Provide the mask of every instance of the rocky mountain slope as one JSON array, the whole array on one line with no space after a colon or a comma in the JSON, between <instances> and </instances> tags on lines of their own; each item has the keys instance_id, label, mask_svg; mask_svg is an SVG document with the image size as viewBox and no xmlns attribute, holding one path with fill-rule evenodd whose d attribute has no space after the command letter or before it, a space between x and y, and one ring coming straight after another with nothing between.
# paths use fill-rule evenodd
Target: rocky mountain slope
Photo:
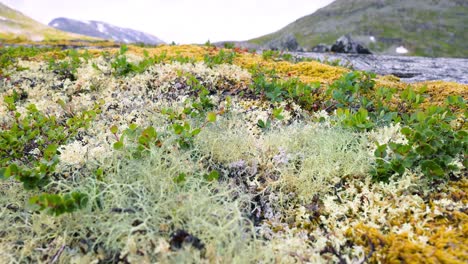
<instances>
[{"instance_id":1,"label":"rocky mountain slope","mask_svg":"<svg viewBox=\"0 0 468 264\"><path fill-rule=\"evenodd\" d=\"M118 27L104 22L96 21L83 21L66 18L56 18L49 23L49 26L68 32L75 33L100 38L126 43L142 43L155 45L165 43L155 36L142 32L136 30Z\"/></svg>"},{"instance_id":2,"label":"rocky mountain slope","mask_svg":"<svg viewBox=\"0 0 468 264\"><path fill-rule=\"evenodd\" d=\"M299 45L307 50L321 43L330 44L334 43L336 39L345 34L351 34L354 38L370 48L375 53L394 55L398 53L420 56L443 57L468 57L468 15L468 1L462 0L414 0L410 1L398 0L337 0L312 14L301 18L274 33L248 41L255 44L264 45L290 37L291 34L295 36Z\"/></svg>"},{"instance_id":3,"label":"rocky mountain slope","mask_svg":"<svg viewBox=\"0 0 468 264\"><path fill-rule=\"evenodd\" d=\"M84 35L73 34L61 31L42 24L25 15L18 11L0 3L0 40L8 40L15 39L37 41L60 40L93 40L94 38L83 36Z\"/></svg>"}]
</instances>

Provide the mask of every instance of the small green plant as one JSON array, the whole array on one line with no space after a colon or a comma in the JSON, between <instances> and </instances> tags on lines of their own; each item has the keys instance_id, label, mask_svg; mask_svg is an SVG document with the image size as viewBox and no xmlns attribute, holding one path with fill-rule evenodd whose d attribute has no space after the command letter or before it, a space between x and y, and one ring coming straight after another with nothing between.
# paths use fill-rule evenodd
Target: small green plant
<instances>
[{"instance_id":1,"label":"small green plant","mask_svg":"<svg viewBox=\"0 0 468 264\"><path fill-rule=\"evenodd\" d=\"M280 121L284 119L284 117L282 114L284 109L282 108L274 108L272 111L271 115L266 119L268 120L258 120L257 125L263 132L267 131L271 129L272 123L275 119L276 120Z\"/></svg>"},{"instance_id":2,"label":"small green plant","mask_svg":"<svg viewBox=\"0 0 468 264\"><path fill-rule=\"evenodd\" d=\"M423 89L419 91L417 91L410 87L407 87L400 95L400 101L398 107L398 111L402 113L411 113L417 110L421 104L425 101L424 92L425 94L425 89Z\"/></svg>"},{"instance_id":3,"label":"small green plant","mask_svg":"<svg viewBox=\"0 0 468 264\"><path fill-rule=\"evenodd\" d=\"M336 115L342 126L347 128L351 128L355 129L359 131L367 131L375 127L374 122L369 118L369 114L367 110L361 107L357 112L353 112L349 109L338 108L336 114Z\"/></svg>"},{"instance_id":4,"label":"small green plant","mask_svg":"<svg viewBox=\"0 0 468 264\"><path fill-rule=\"evenodd\" d=\"M218 171L214 170L209 173L204 175L203 178L208 181L211 182L211 181L215 181L219 180L219 178L220 176Z\"/></svg>"},{"instance_id":5,"label":"small green plant","mask_svg":"<svg viewBox=\"0 0 468 264\"><path fill-rule=\"evenodd\" d=\"M339 122L343 127L355 129L359 131L367 131L377 126L386 125L393 121L399 121L398 113L390 110L389 106L396 90L387 88L375 88L375 82L374 80L375 74L363 72L350 72L329 86L327 93L333 99L326 103L328 111L337 110L337 117Z\"/></svg>"},{"instance_id":6,"label":"small green plant","mask_svg":"<svg viewBox=\"0 0 468 264\"><path fill-rule=\"evenodd\" d=\"M191 57L183 56L179 54L175 55L177 56L170 57L170 61L171 63L176 62L178 62L182 64L188 64L186 63L195 64L197 60Z\"/></svg>"},{"instance_id":7,"label":"small green plant","mask_svg":"<svg viewBox=\"0 0 468 264\"><path fill-rule=\"evenodd\" d=\"M362 107L367 109L372 106L369 98L367 95L372 91L374 91L375 81L374 82L375 74L363 72L350 72L329 86L327 93L331 96L334 101L331 101L334 107L339 108L345 107L347 108L351 108L356 110Z\"/></svg>"},{"instance_id":8,"label":"small green plant","mask_svg":"<svg viewBox=\"0 0 468 264\"><path fill-rule=\"evenodd\" d=\"M76 114L66 120L60 121L55 117L46 115L41 112L32 104L27 107L27 114L23 117L16 109L16 104L19 99L17 92L10 96L5 96L4 101L10 113L13 122L0 130L0 179L6 179L13 177L23 183L24 188L28 190L38 189L42 190L49 184L55 172L55 169L59 161L59 156L58 147L64 144L76 135L79 128L86 128L99 111L100 106L97 104L93 110L86 111L80 114ZM71 199L61 199L63 200L52 199L50 203L45 204L40 208L65 206L71 210L69 206ZM33 201L43 202L43 199L48 199L46 194L43 198L33 198ZM57 215L63 211L60 210L55 212ZM49 197L56 197L55 194Z\"/></svg>"},{"instance_id":9,"label":"small green plant","mask_svg":"<svg viewBox=\"0 0 468 264\"><path fill-rule=\"evenodd\" d=\"M264 50L262 53L262 58L265 60L269 60L276 59L280 57L280 53L279 51L271 50Z\"/></svg>"},{"instance_id":10,"label":"small green plant","mask_svg":"<svg viewBox=\"0 0 468 264\"><path fill-rule=\"evenodd\" d=\"M47 194L47 193L32 197L29 201L31 205L32 204L37 206L40 211L44 210L50 214L57 216L66 213L71 213L83 209L87 206L89 199L87 195L82 193L76 192L72 192L65 194Z\"/></svg>"},{"instance_id":11,"label":"small green plant","mask_svg":"<svg viewBox=\"0 0 468 264\"><path fill-rule=\"evenodd\" d=\"M175 123L172 125L173 131L178 137L177 142L180 148L185 149L189 149L193 147L194 139L201 131L201 128L192 128L192 126L187 122L182 123L184 124Z\"/></svg>"},{"instance_id":12,"label":"small green plant","mask_svg":"<svg viewBox=\"0 0 468 264\"><path fill-rule=\"evenodd\" d=\"M279 51L275 50L264 50L262 53L262 57L264 60L285 61L293 63L306 62L312 61L313 59L305 57L296 56L292 54Z\"/></svg>"},{"instance_id":13,"label":"small green plant","mask_svg":"<svg viewBox=\"0 0 468 264\"><path fill-rule=\"evenodd\" d=\"M28 60L40 54L53 51L57 49L49 48L41 48L21 46L15 47L4 47L0 46L0 77L4 77L8 75L6 70L11 67L15 70L24 70L17 66L18 59Z\"/></svg>"},{"instance_id":14,"label":"small green plant","mask_svg":"<svg viewBox=\"0 0 468 264\"><path fill-rule=\"evenodd\" d=\"M81 66L81 62L80 55L76 50L73 49L66 52L68 58L64 60L57 61L53 58L49 59L49 70L53 71L55 74L59 75L62 80L69 79L74 82L77 78L77 69ZM85 59L88 59L89 54L84 54Z\"/></svg>"},{"instance_id":15,"label":"small green plant","mask_svg":"<svg viewBox=\"0 0 468 264\"><path fill-rule=\"evenodd\" d=\"M204 61L207 66L211 68L212 68L216 65L223 64L232 64L234 60L234 59L237 55L237 53L232 51L230 52L226 52L225 50L221 49L216 56L211 56L207 54L204 57Z\"/></svg>"},{"instance_id":16,"label":"small green plant","mask_svg":"<svg viewBox=\"0 0 468 264\"><path fill-rule=\"evenodd\" d=\"M224 48L227 49L233 49L235 48L235 44L231 42L225 42L224 44Z\"/></svg>"},{"instance_id":17,"label":"small green plant","mask_svg":"<svg viewBox=\"0 0 468 264\"><path fill-rule=\"evenodd\" d=\"M457 120L457 116L448 107L451 103L463 101L461 97L457 99L453 98L447 99L447 105L443 107L431 106L425 111L417 111L409 116L407 120L403 120L406 125L401 131L408 141L408 143L404 144L391 143L379 146L375 152L376 160L376 165L372 173L375 179L379 180L388 181L391 176L395 174L401 175L408 169L419 167L425 176L430 180L436 180L445 179L449 173L459 170L453 163L458 159L462 159L466 168L466 154L468 150L468 133L462 128L453 125L454 120ZM387 156L390 150L393 154L392 156ZM457 105L466 109L466 105Z\"/></svg>"},{"instance_id":18,"label":"small green plant","mask_svg":"<svg viewBox=\"0 0 468 264\"><path fill-rule=\"evenodd\" d=\"M216 46L212 44L210 40L207 40L204 45L207 47L214 47Z\"/></svg>"},{"instance_id":19,"label":"small green plant","mask_svg":"<svg viewBox=\"0 0 468 264\"><path fill-rule=\"evenodd\" d=\"M300 105L307 110L312 110L314 101L313 95L317 93L321 83L306 84L295 78L292 78L285 81L277 80L274 78L268 78L264 72L255 72L253 75L253 80L251 87L256 93L265 96L266 99L272 102L281 102L287 99L291 100Z\"/></svg>"},{"instance_id":20,"label":"small green plant","mask_svg":"<svg viewBox=\"0 0 468 264\"><path fill-rule=\"evenodd\" d=\"M145 72L150 66L164 62L167 58L167 54L168 53L164 52L159 55L150 56L148 51L144 49L143 54L144 56L142 60L137 63L133 63L129 62L127 56L125 55L128 51L128 47L126 45L122 45L119 52L113 59L109 59L111 62L112 74L117 77L127 76L131 74L136 74ZM100 70L96 64L92 66Z\"/></svg>"},{"instance_id":21,"label":"small green plant","mask_svg":"<svg viewBox=\"0 0 468 264\"><path fill-rule=\"evenodd\" d=\"M271 120L269 117L268 119L264 121L265 120L258 120L257 125L262 131L266 131L270 129L271 127Z\"/></svg>"},{"instance_id":22,"label":"small green plant","mask_svg":"<svg viewBox=\"0 0 468 264\"><path fill-rule=\"evenodd\" d=\"M113 75L118 77L121 76L126 76L134 71L134 66L128 60L125 54L128 50L128 48L126 45L122 45L118 54L111 63L111 67L113 70Z\"/></svg>"},{"instance_id":23,"label":"small green plant","mask_svg":"<svg viewBox=\"0 0 468 264\"><path fill-rule=\"evenodd\" d=\"M150 126L144 129L141 128L134 124L132 124L119 135L119 130L115 125L110 128L111 133L115 136L116 141L113 145L114 150L124 150L128 153L134 158L138 158L143 156L147 153L154 147L160 147L162 143L157 132L154 127ZM125 145L125 140L127 140L130 144Z\"/></svg>"}]
</instances>

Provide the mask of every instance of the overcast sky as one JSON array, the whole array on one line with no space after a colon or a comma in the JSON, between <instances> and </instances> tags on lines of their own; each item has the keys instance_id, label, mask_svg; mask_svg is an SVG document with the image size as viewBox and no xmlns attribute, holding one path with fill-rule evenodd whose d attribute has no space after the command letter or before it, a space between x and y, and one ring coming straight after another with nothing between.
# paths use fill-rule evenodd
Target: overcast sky
<instances>
[{"instance_id":1,"label":"overcast sky","mask_svg":"<svg viewBox=\"0 0 468 264\"><path fill-rule=\"evenodd\" d=\"M327 5L334 0L232 0L228 1L220 0L0 0L2 2L45 24L57 17L65 17L83 20L97 20L123 27L131 28L150 33L167 42L174 41L178 43L203 43L209 40L213 42L225 40L246 40L276 31L299 18L312 13L318 9Z\"/></svg>"}]
</instances>

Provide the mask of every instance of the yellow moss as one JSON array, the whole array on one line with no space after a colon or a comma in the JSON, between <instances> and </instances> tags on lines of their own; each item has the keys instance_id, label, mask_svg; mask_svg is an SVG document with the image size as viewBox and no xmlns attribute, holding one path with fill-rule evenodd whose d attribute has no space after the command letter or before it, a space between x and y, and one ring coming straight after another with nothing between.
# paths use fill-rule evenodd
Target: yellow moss
<instances>
[{"instance_id":1,"label":"yellow moss","mask_svg":"<svg viewBox=\"0 0 468 264\"><path fill-rule=\"evenodd\" d=\"M468 100L468 85L456 83L454 82L436 81L418 82L420 83L409 84L401 82L398 78L391 76L379 76L376 81L377 87L390 87L397 88L400 92L410 86L417 90L424 89L427 96L427 98L423 104L421 104L421 108L426 108L431 105L442 105L445 101L448 96L458 95L462 97L466 100Z\"/></svg>"},{"instance_id":2,"label":"yellow moss","mask_svg":"<svg viewBox=\"0 0 468 264\"><path fill-rule=\"evenodd\" d=\"M423 82L416 85L417 88L427 87L426 91L429 96L428 100L422 105L424 106L436 104L434 105L441 105L445 100L448 96L457 95L461 96L466 100L468 100L468 85L460 84L452 82L436 81L432 81L430 82Z\"/></svg>"},{"instance_id":3,"label":"yellow moss","mask_svg":"<svg viewBox=\"0 0 468 264\"><path fill-rule=\"evenodd\" d=\"M143 48L135 46L130 46L128 51L138 55L142 55L145 50L149 53L150 56L156 55L160 55L166 53L167 57L175 57L179 56L188 57L192 58L198 61L202 61L205 54L209 54L210 52L209 48L207 47L191 45L180 45L174 46L167 45L163 45L153 48Z\"/></svg>"},{"instance_id":4,"label":"yellow moss","mask_svg":"<svg viewBox=\"0 0 468 264\"><path fill-rule=\"evenodd\" d=\"M353 231L349 233L350 237L354 238L357 244L366 246L370 251L373 246L375 249L370 260L385 263L466 263L468 260L468 240L466 235L468 232L468 223L464 220L465 223L460 226L451 227L447 225L432 226L431 235L427 243L412 240L407 233L396 234L394 233L385 234L375 228L362 225L356 226Z\"/></svg>"},{"instance_id":5,"label":"yellow moss","mask_svg":"<svg viewBox=\"0 0 468 264\"><path fill-rule=\"evenodd\" d=\"M442 214L438 214L430 213L416 217L411 212L407 212L400 217L399 221L392 221L390 224L394 227L401 227L405 224L410 224L412 230L403 232L389 231L368 226L361 223L348 231L346 235L353 240L359 245L365 246L369 252L375 250L372 255L371 262L394 263L468 263L468 214L462 211L444 209L439 207L438 209ZM464 179L458 182L451 182L444 192L433 194L429 199L429 207L433 213L435 207L432 199L451 199L454 201L462 201L465 205L467 200L466 192L468 185L468 180ZM426 241L420 240L426 237Z\"/></svg>"},{"instance_id":6,"label":"yellow moss","mask_svg":"<svg viewBox=\"0 0 468 264\"><path fill-rule=\"evenodd\" d=\"M329 84L338 79L344 74L349 71L344 68L331 66L314 61L309 62L293 63L285 61L276 62L272 61L265 61L260 55L244 54L237 58L235 62L240 66L246 68L251 69L257 66L260 66L268 70L274 70L282 77L294 77L299 78L303 83L319 82L323 84Z\"/></svg>"}]
</instances>

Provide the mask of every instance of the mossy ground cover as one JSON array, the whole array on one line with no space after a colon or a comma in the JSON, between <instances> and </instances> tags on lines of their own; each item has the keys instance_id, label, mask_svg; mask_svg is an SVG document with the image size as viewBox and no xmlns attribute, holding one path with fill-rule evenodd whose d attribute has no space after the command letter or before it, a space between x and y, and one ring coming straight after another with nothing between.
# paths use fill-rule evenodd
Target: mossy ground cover
<instances>
[{"instance_id":1,"label":"mossy ground cover","mask_svg":"<svg viewBox=\"0 0 468 264\"><path fill-rule=\"evenodd\" d=\"M391 262L464 263L468 260L467 247L468 208L466 166L467 134L466 113L467 85L437 82L408 85L391 76L377 76L311 61L298 61L286 56L266 57L238 49L219 49L209 46L165 46L146 48L131 46L118 49L76 50L1 48L0 95L0 147L0 263L85 263L386 263Z\"/></svg>"}]
</instances>

